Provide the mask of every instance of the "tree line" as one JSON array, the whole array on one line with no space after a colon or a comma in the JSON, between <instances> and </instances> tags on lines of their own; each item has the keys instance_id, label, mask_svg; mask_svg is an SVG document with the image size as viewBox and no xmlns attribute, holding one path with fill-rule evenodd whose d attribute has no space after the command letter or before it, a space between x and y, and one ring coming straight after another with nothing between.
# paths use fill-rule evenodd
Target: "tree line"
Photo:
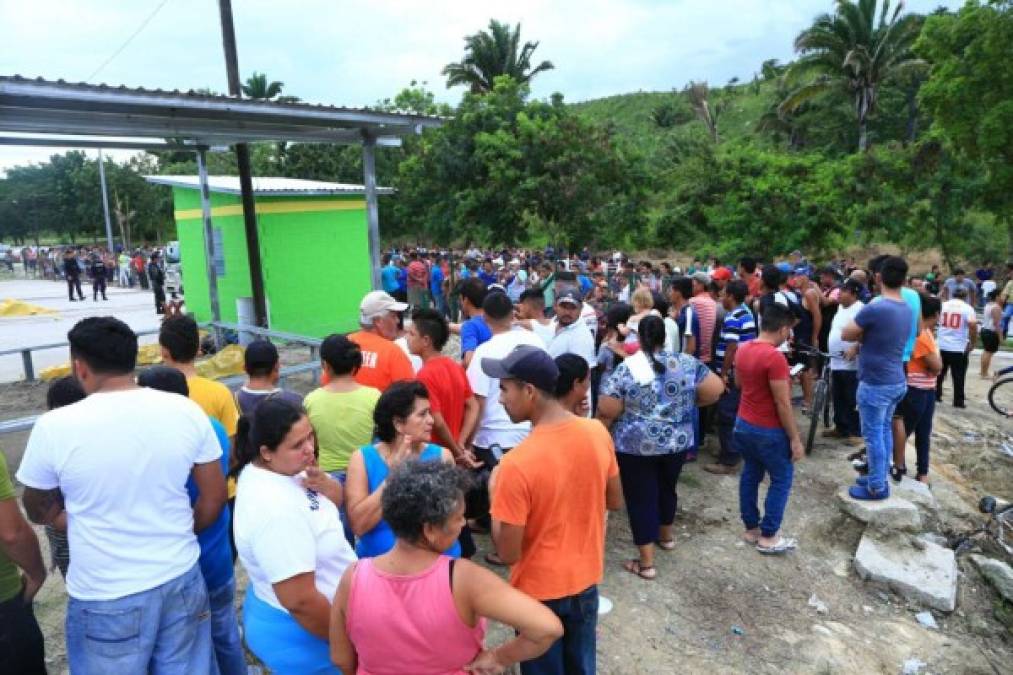
<instances>
[{"instance_id":1,"label":"tree line","mask_svg":"<svg viewBox=\"0 0 1013 675\"><path fill-rule=\"evenodd\" d=\"M446 85L467 87L456 106L437 103L427 84L417 82L375 107L447 116L446 124L377 153L378 180L398 192L381 200L381 234L389 241L613 247L691 250L702 255L774 254L799 247L819 253L858 244L893 242L908 250L937 247L948 261L1007 257L1013 238L1013 1L972 0L955 13L941 9L927 16L909 13L887 0L839 0L795 38L795 62L763 61L750 82L734 79L721 88L699 81L655 98L652 109L608 111L602 102L568 105L558 93L543 101L530 96L530 80L555 66L549 61L534 62L539 43L521 40L520 26L491 21L488 28L466 37L463 59L445 67ZM0 183L0 240L48 232L68 237L93 235L101 223L93 162L73 152L39 166L15 168ZM194 159L187 153L157 152L121 165L108 164L111 185L135 235L162 236L172 228L168 191L135 180L142 173L196 173ZM252 146L254 174L361 183L361 153L358 147L263 143ZM248 97L283 100L284 85L256 72L243 87ZM210 172L235 174L234 156L228 153L210 156Z\"/></svg>"}]
</instances>

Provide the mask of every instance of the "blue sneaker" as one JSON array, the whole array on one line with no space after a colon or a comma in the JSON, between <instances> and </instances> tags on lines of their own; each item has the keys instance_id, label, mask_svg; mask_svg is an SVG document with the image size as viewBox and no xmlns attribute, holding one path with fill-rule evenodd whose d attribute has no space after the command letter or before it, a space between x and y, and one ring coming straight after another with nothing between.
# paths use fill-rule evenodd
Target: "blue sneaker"
<instances>
[{"instance_id":1,"label":"blue sneaker","mask_svg":"<svg viewBox=\"0 0 1013 675\"><path fill-rule=\"evenodd\" d=\"M858 475L855 480L856 485L864 487L867 487L868 483L868 475Z\"/></svg>"},{"instance_id":2,"label":"blue sneaker","mask_svg":"<svg viewBox=\"0 0 1013 675\"><path fill-rule=\"evenodd\" d=\"M849 494L852 498L860 500L886 500L889 496L889 491L888 487L878 491L871 490L867 483L864 485L856 485L849 488Z\"/></svg>"}]
</instances>

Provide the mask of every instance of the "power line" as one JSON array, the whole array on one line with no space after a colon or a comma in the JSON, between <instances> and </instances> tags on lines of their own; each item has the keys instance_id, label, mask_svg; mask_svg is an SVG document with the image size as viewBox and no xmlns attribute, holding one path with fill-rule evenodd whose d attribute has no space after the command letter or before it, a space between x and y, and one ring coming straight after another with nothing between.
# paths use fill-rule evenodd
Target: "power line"
<instances>
[{"instance_id":1,"label":"power line","mask_svg":"<svg viewBox=\"0 0 1013 675\"><path fill-rule=\"evenodd\" d=\"M169 0L162 0L146 18L142 22L136 30L90 75L85 80L90 81L121 53L143 30L161 9L167 4Z\"/></svg>"}]
</instances>

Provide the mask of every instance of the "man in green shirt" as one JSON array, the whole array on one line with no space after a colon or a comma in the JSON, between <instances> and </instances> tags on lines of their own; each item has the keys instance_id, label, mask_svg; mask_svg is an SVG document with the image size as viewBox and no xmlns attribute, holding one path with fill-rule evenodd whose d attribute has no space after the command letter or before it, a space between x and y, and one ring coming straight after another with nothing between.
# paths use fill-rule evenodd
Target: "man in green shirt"
<instances>
[{"instance_id":1,"label":"man in green shirt","mask_svg":"<svg viewBox=\"0 0 1013 675\"><path fill-rule=\"evenodd\" d=\"M46 572L37 537L18 507L4 454L0 451L0 672L30 675L45 672L43 636L33 613L32 602L45 580Z\"/></svg>"}]
</instances>

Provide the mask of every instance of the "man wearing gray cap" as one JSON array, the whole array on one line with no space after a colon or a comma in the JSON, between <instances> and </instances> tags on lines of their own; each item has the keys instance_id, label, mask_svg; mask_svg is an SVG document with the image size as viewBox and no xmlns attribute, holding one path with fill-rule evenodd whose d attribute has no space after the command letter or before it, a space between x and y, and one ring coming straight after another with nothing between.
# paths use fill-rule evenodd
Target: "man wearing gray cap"
<instances>
[{"instance_id":1,"label":"man wearing gray cap","mask_svg":"<svg viewBox=\"0 0 1013 675\"><path fill-rule=\"evenodd\" d=\"M532 432L503 459L490 479L492 535L499 557L511 567L510 584L546 604L561 620L565 633L542 657L521 663L522 674L547 673L576 674L595 673L598 585L603 577L605 511L619 509L622 498L614 446L607 430L599 421L577 417L565 409L553 394L559 371L551 356L538 347L521 345L500 359L482 358L482 372L500 382L500 401L513 423L531 421Z\"/></svg>"},{"instance_id":2,"label":"man wearing gray cap","mask_svg":"<svg viewBox=\"0 0 1013 675\"><path fill-rule=\"evenodd\" d=\"M593 368L596 364L595 339L586 321L581 318L583 307L580 291L576 289L568 289L557 296L555 304L555 332L547 347L547 351L554 358L568 353L577 355L586 361L589 367ZM592 399L590 389L587 396L588 411L591 410Z\"/></svg>"}]
</instances>

